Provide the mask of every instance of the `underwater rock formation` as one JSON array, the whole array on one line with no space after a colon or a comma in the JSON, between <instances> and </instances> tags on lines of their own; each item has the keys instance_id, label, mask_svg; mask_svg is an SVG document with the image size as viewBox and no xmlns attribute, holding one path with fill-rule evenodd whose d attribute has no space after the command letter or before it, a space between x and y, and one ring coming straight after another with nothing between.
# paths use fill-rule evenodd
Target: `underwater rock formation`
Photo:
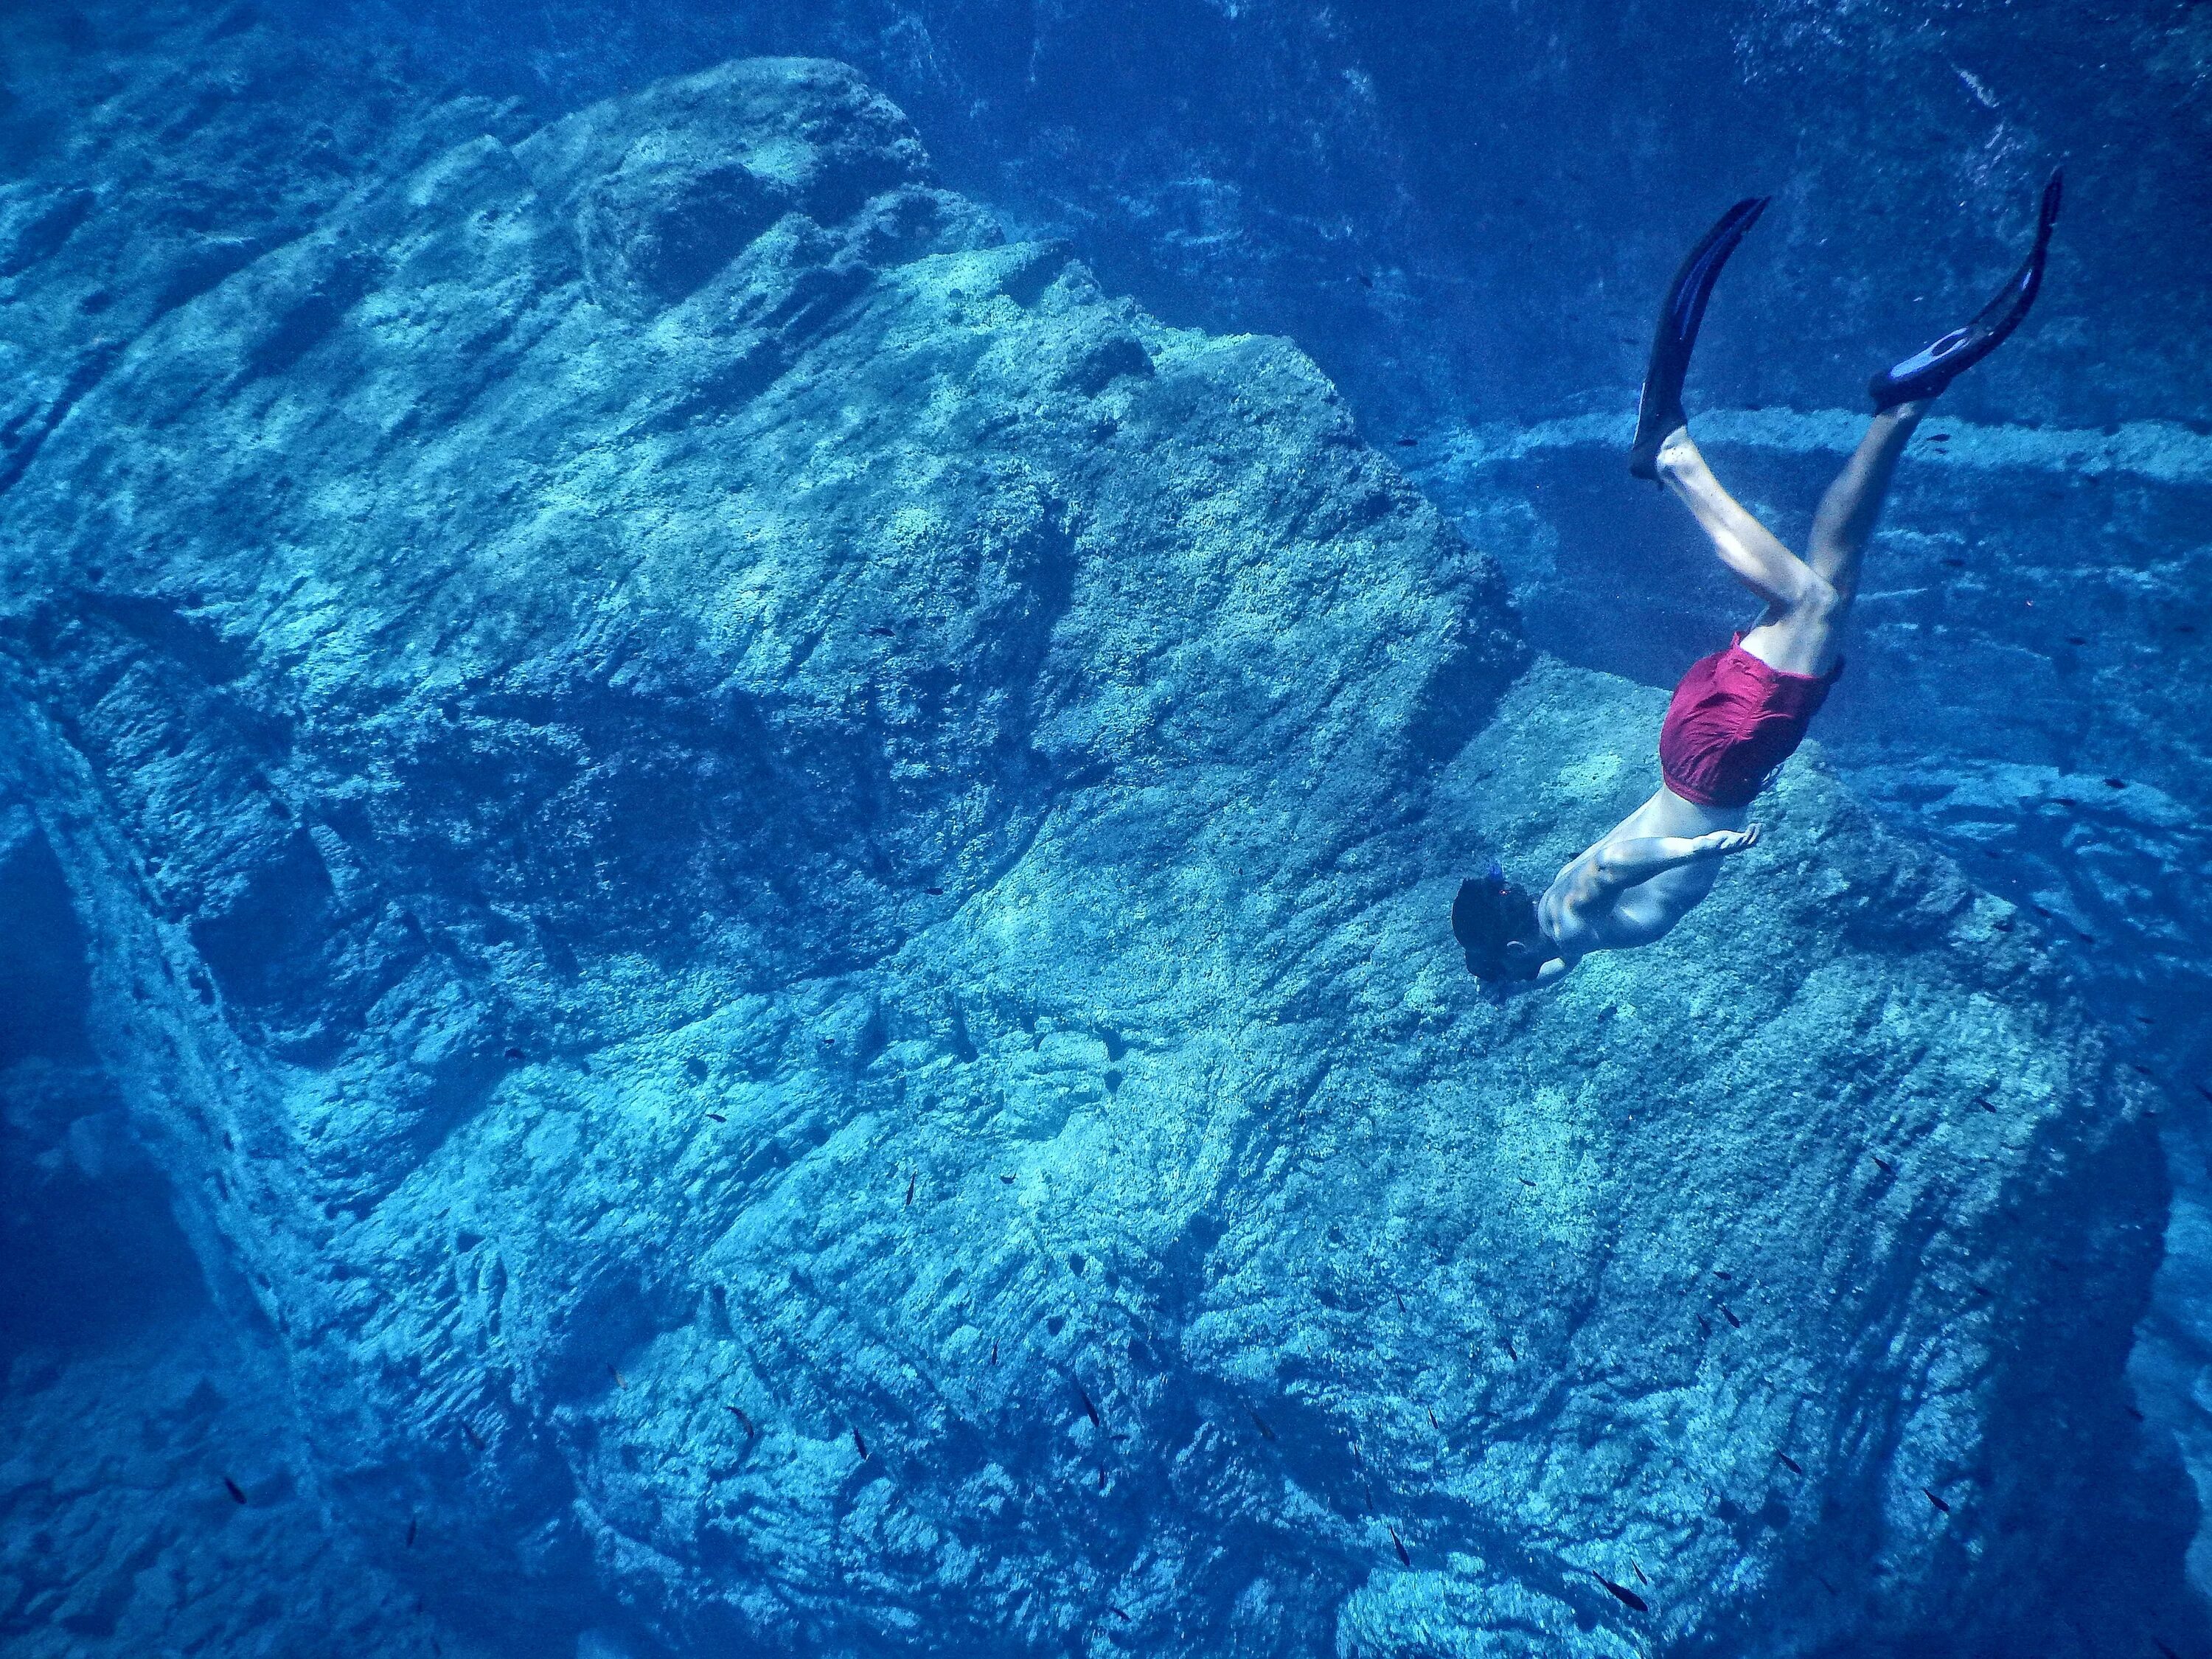
<instances>
[{"instance_id":1,"label":"underwater rock formation","mask_svg":"<svg viewBox=\"0 0 2212 1659\"><path fill-rule=\"evenodd\" d=\"M1588 963L1547 997L1487 997L1465 974L1442 922L1456 878L1490 856L1544 874L1649 790L1656 694L1528 653L1502 576L1359 437L1328 380L1285 342L1171 330L939 185L904 118L840 64L745 60L588 108L527 135L483 105L401 112L317 191L249 189L254 157L191 147L21 248L8 340L27 366L0 513L0 742L9 860L70 942L39 982L85 1034L58 1054L9 1027L13 1066L67 1066L80 1103L23 1117L21 1159L127 1131L134 1192L166 1188L240 1356L273 1487L484 1651L1628 1655L1665 1643L1724 1651L2105 1650L2200 1634L2175 1600L2187 1515L2129 1413L2121 1371L2155 1262L2165 1188L2143 1091L2016 908L1882 827L1808 750L1773 796L1770 836L1664 948ZM191 165L231 180L239 263L179 298L161 241L118 265L137 203L192 196ZM138 136L125 123L27 145L29 203ZM52 1601L18 1595L0 1631L64 1651ZM132 1640L131 1565L78 1640ZM96 291L116 332L69 349ZM53 1474L10 1464L13 1504Z\"/></svg>"}]
</instances>

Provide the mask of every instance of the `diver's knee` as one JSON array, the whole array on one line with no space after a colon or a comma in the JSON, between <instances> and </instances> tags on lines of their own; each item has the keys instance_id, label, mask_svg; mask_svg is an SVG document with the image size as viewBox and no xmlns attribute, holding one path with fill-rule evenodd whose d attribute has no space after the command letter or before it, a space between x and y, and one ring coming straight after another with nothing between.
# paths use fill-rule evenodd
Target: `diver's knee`
<instances>
[{"instance_id":1,"label":"diver's knee","mask_svg":"<svg viewBox=\"0 0 2212 1659\"><path fill-rule=\"evenodd\" d=\"M1810 622L1832 623L1839 621L1850 606L1851 595L1833 580L1809 573L1803 587L1793 599L1790 608L1795 616Z\"/></svg>"}]
</instances>

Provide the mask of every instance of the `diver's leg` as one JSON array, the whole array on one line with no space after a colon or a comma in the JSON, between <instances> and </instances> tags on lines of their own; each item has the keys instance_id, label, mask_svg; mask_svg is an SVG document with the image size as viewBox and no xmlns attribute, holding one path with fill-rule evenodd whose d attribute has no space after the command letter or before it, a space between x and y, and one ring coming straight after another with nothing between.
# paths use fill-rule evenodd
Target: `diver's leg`
<instances>
[{"instance_id":1,"label":"diver's leg","mask_svg":"<svg viewBox=\"0 0 2212 1659\"><path fill-rule=\"evenodd\" d=\"M1688 508L1711 540L1724 566L1768 605L1768 621L1821 600L1826 584L1725 490L1711 471L1685 428L1669 434L1656 457L1659 476Z\"/></svg>"},{"instance_id":2,"label":"diver's leg","mask_svg":"<svg viewBox=\"0 0 2212 1659\"><path fill-rule=\"evenodd\" d=\"M1822 497L1812 529L1807 562L1835 591L1840 606L1847 607L1856 594L1863 556L1886 496L1899 456L1929 404L1926 401L1901 403L1876 414L1848 463Z\"/></svg>"}]
</instances>

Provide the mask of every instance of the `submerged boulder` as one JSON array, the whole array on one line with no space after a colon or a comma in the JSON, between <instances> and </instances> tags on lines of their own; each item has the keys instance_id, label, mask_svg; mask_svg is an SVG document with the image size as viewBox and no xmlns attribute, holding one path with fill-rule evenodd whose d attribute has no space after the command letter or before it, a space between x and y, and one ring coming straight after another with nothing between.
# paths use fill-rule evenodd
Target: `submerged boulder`
<instances>
[{"instance_id":1,"label":"submerged boulder","mask_svg":"<svg viewBox=\"0 0 2212 1659\"><path fill-rule=\"evenodd\" d=\"M937 185L904 119L838 64L757 59L589 108L527 137L475 137L366 190L114 346L0 499L6 769L72 892L88 951L87 1028L204 1262L262 1318L295 1401L302 1476L339 1525L490 1650L1439 1654L1899 1650L1934 1636L2102 1652L2069 1616L2166 1632L2185 1520L2139 1448L2119 1382L2165 1201L2141 1099L2008 906L1877 826L1808 752L1774 796L1771 836L1662 947L1586 964L1553 994L1500 999L1467 978L1443 921L1457 876L1493 854L1539 878L1649 790L1659 698L1609 677L1529 660L1498 577L1357 433L1331 386L1286 343L1171 330Z\"/></svg>"}]
</instances>

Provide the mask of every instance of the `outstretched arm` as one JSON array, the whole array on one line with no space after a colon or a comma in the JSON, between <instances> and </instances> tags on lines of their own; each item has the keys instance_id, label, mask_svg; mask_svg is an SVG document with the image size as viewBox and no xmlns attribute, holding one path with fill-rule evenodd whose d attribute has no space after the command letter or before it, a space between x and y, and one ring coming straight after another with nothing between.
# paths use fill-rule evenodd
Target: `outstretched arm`
<instances>
[{"instance_id":1,"label":"outstretched arm","mask_svg":"<svg viewBox=\"0 0 2212 1659\"><path fill-rule=\"evenodd\" d=\"M1663 836L1635 838L1604 844L1591 861L1590 878L1593 888L1599 893L1613 893L1638 884L1666 871L1698 861L1735 853L1757 843L1760 827L1754 823L1744 830L1717 831L1694 837Z\"/></svg>"}]
</instances>

